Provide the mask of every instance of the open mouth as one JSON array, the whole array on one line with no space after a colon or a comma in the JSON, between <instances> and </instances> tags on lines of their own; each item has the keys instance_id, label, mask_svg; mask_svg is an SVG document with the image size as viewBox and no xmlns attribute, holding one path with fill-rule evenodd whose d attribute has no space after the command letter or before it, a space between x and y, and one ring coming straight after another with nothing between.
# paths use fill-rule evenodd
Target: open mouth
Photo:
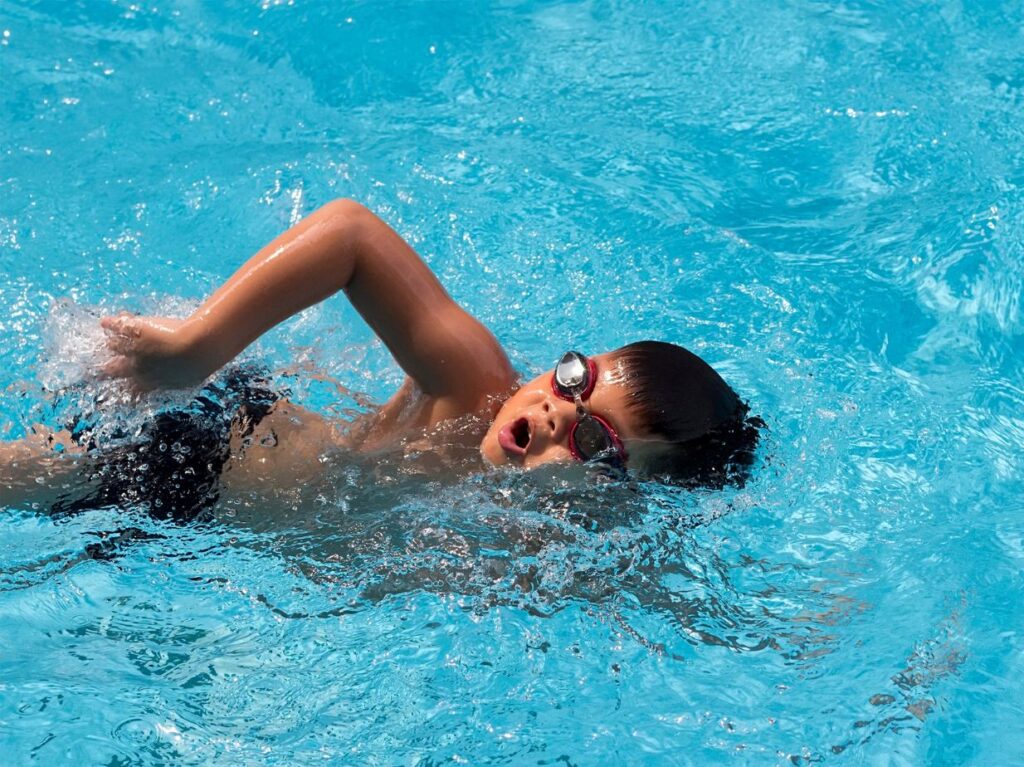
<instances>
[{"instance_id":1,"label":"open mouth","mask_svg":"<svg viewBox=\"0 0 1024 767\"><path fill-rule=\"evenodd\" d=\"M517 456L525 456L527 450L531 440L530 421L525 418L521 418L504 425L498 433L498 440L500 445L507 453Z\"/></svg>"},{"instance_id":2,"label":"open mouth","mask_svg":"<svg viewBox=\"0 0 1024 767\"><path fill-rule=\"evenodd\" d=\"M525 451L529 444L531 437L528 419L522 418L513 423L512 432L516 445Z\"/></svg>"}]
</instances>

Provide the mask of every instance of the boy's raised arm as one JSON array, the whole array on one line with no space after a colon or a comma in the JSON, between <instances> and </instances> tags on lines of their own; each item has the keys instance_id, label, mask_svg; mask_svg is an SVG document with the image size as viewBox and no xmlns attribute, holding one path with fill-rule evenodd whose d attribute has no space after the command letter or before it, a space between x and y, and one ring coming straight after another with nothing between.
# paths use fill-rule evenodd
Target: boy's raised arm
<instances>
[{"instance_id":1,"label":"boy's raised arm","mask_svg":"<svg viewBox=\"0 0 1024 767\"><path fill-rule=\"evenodd\" d=\"M511 383L514 374L504 352L492 334L451 299L427 265L397 233L362 205L346 199L327 204L261 249L185 321L124 315L102 319L114 357L104 370L109 375L128 378L143 389L194 385L228 362L271 327L343 289L352 303L391 351L402 368L427 394L469 401L484 392L498 391Z\"/></svg>"}]
</instances>

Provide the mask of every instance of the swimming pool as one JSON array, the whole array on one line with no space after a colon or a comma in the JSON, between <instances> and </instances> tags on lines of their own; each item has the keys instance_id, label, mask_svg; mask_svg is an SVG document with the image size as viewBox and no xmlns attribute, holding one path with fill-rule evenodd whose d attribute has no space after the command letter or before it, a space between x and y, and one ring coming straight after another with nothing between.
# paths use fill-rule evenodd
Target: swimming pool
<instances>
[{"instance_id":1,"label":"swimming pool","mask_svg":"<svg viewBox=\"0 0 1024 767\"><path fill-rule=\"evenodd\" d=\"M546 369L568 345L594 352L647 336L686 344L712 362L770 425L760 469L746 488L712 492L597 487L552 476L477 475L452 484L425 481L395 465L329 467L323 485L220 509L213 525L165 526L128 509L97 510L60 523L23 509L0 515L0 749L6 763L199 764L1009 764L1024 762L1022 443L1022 300L1024 64L1019 57L1024 15L1016 4L805 2L638 3L634 2L346 3L287 1L199 3L0 1L0 268L0 427L13 439L34 421L58 417L38 381L63 380L83 329L53 302L138 310L197 299L290 222L336 196L360 198L413 242L455 296L492 328L526 373ZM331 383L381 399L399 381L399 371L341 298L272 334L256 351L308 405L340 415L359 404ZM129 527L142 535L107 558L110 542ZM302 366L323 370L325 382L287 375Z\"/></svg>"}]
</instances>

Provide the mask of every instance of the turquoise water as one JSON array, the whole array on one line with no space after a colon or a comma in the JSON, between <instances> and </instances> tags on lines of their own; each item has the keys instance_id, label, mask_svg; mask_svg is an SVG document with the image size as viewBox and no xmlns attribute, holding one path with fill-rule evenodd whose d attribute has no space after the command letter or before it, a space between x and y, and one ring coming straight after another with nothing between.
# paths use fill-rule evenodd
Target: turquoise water
<instances>
[{"instance_id":1,"label":"turquoise water","mask_svg":"<svg viewBox=\"0 0 1024 767\"><path fill-rule=\"evenodd\" d=\"M771 426L759 469L747 487L712 493L596 486L554 475L479 474L444 484L389 466L326 466L324 483L218 509L215 523L181 527L151 521L134 509L99 509L62 522L24 508L0 511L0 751L6 764L343 764L404 765L1012 764L1024 762L1022 383L1024 15L1018 3L798 2L639 3L634 0L559 3L89 2L0 0L0 429L9 439L68 408L42 388L75 378L92 335L88 311L188 306L289 223L338 195L361 199L412 241L458 299L492 328L525 373L546 369L568 345L594 352L647 336L683 343L709 359ZM386 398L400 372L341 298L270 334L255 352L309 406L340 416L359 405L344 389ZM88 554L128 526L149 534L106 560Z\"/></svg>"}]
</instances>

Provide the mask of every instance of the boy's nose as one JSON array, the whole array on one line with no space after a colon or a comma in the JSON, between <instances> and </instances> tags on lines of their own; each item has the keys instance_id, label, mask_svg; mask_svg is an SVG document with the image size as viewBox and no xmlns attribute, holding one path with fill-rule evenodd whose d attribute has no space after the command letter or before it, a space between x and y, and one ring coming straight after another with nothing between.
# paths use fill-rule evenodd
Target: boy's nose
<instances>
[{"instance_id":1,"label":"boy's nose","mask_svg":"<svg viewBox=\"0 0 1024 767\"><path fill-rule=\"evenodd\" d=\"M574 417L574 409L560 407L561 403L552 402L552 398L545 398L534 411L534 421L540 436L550 442L558 442L563 439Z\"/></svg>"}]
</instances>

